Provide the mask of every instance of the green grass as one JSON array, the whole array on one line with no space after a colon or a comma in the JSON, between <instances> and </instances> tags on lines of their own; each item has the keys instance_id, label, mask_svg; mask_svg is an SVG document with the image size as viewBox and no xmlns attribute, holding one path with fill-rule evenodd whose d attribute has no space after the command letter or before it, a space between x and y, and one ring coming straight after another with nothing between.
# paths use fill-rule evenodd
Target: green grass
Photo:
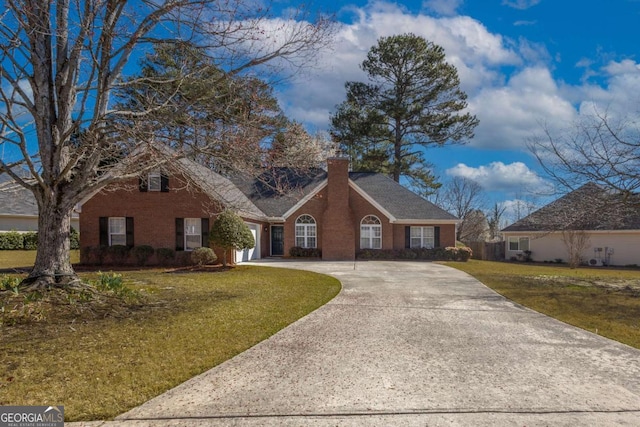
<instances>
[{"instance_id":1,"label":"green grass","mask_svg":"<svg viewBox=\"0 0 640 427\"><path fill-rule=\"evenodd\" d=\"M25 267L33 266L36 256L36 251L16 250L17 251L1 250L0 253L0 269L20 268ZM79 250L71 250L71 263L79 263Z\"/></svg>"},{"instance_id":2,"label":"green grass","mask_svg":"<svg viewBox=\"0 0 640 427\"><path fill-rule=\"evenodd\" d=\"M0 365L3 371L0 380L0 405L65 405L66 421L110 419L215 366L265 339L284 327L329 301L339 292L340 284L336 279L315 273L265 267L241 266L227 271L167 273L159 270L120 272L130 287L141 295L143 303L126 308L115 306L90 317L79 308L77 320L62 317L42 318L39 322L12 326L1 326ZM95 273L82 273L86 279L96 279Z\"/></svg>"},{"instance_id":3,"label":"green grass","mask_svg":"<svg viewBox=\"0 0 640 427\"><path fill-rule=\"evenodd\" d=\"M471 260L466 263L448 263L453 267L466 272L473 276L492 289L515 302L570 324L640 349L640 271L605 268L583 268L571 269L567 267L522 263L505 263Z\"/></svg>"}]
</instances>

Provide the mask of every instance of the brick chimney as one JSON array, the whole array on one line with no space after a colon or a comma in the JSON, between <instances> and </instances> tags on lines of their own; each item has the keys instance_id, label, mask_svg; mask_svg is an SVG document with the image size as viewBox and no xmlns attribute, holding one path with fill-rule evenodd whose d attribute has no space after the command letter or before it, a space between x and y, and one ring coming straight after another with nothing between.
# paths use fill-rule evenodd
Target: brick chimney
<instances>
[{"instance_id":1,"label":"brick chimney","mask_svg":"<svg viewBox=\"0 0 640 427\"><path fill-rule=\"evenodd\" d=\"M349 161L347 157L332 157L327 160L328 174L327 195L327 206L323 215L322 242L322 260L355 260L355 234L353 214L349 204Z\"/></svg>"}]
</instances>

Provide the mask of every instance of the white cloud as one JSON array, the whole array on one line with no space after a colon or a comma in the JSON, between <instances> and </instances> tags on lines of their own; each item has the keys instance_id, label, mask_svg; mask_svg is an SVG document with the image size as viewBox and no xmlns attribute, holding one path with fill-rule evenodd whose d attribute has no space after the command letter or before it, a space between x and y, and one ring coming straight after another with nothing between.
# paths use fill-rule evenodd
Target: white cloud
<instances>
[{"instance_id":1,"label":"white cloud","mask_svg":"<svg viewBox=\"0 0 640 427\"><path fill-rule=\"evenodd\" d=\"M469 101L470 108L477 116L481 123L476 130L476 135L470 144L477 147L501 149L523 149L528 138L539 132L543 123L552 129L563 127L576 118L576 112L571 103L562 97L559 89L548 69L541 67L526 68L511 78L506 85L499 87L489 87Z\"/></svg>"},{"instance_id":2,"label":"white cloud","mask_svg":"<svg viewBox=\"0 0 640 427\"><path fill-rule=\"evenodd\" d=\"M521 64L521 57L502 36L491 33L478 21L466 16L438 18L422 14L411 14L404 8L396 4L384 2L373 2L362 8L351 9L355 17L351 24L341 24L333 50L322 54L319 59L320 67L295 79L278 94L287 114L294 119L307 122L314 127L327 128L329 113L345 98L344 83L348 81L366 81L366 76L359 67L371 47L376 44L379 38L397 34L400 30L422 36L444 48L449 62L457 67L463 89L470 95L489 85L498 84L503 80L498 67L505 65L515 66Z\"/></svg>"},{"instance_id":3,"label":"white cloud","mask_svg":"<svg viewBox=\"0 0 640 427\"><path fill-rule=\"evenodd\" d=\"M427 0L423 2L423 7L436 13L443 16L451 16L456 14L458 9L464 1L462 0Z\"/></svg>"},{"instance_id":4,"label":"white cloud","mask_svg":"<svg viewBox=\"0 0 640 427\"><path fill-rule=\"evenodd\" d=\"M482 165L478 167L472 167L462 163L446 170L446 174L450 176L460 177L469 179L478 183L487 191L504 191L512 194L537 193L542 189L549 189L549 184L535 172L522 162L514 162L510 164L506 164L502 162L493 162L487 165Z\"/></svg>"},{"instance_id":5,"label":"white cloud","mask_svg":"<svg viewBox=\"0 0 640 427\"><path fill-rule=\"evenodd\" d=\"M527 9L536 5L540 3L541 0L503 0L501 5L505 5L513 8L522 10Z\"/></svg>"}]
</instances>

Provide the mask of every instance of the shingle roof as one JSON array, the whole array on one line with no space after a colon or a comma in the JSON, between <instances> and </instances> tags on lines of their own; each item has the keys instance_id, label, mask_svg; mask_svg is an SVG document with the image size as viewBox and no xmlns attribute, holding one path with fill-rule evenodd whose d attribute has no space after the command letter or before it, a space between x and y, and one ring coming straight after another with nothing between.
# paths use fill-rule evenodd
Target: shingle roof
<instances>
[{"instance_id":1,"label":"shingle roof","mask_svg":"<svg viewBox=\"0 0 640 427\"><path fill-rule=\"evenodd\" d=\"M324 183L327 178L327 172L321 169L299 170L288 168L279 168L262 173L259 177L236 176L230 179L249 199L256 206L268 217L281 217L305 197L311 193Z\"/></svg>"},{"instance_id":2,"label":"shingle roof","mask_svg":"<svg viewBox=\"0 0 640 427\"><path fill-rule=\"evenodd\" d=\"M378 173L355 173L351 172L349 176L354 183L365 192L381 206L398 220L456 220L456 217L404 187L386 175Z\"/></svg>"},{"instance_id":3,"label":"shingle roof","mask_svg":"<svg viewBox=\"0 0 640 427\"><path fill-rule=\"evenodd\" d=\"M503 229L504 232L532 231L588 230L631 230L640 229L640 211L638 203L623 197L622 195L612 193L594 183L588 183L534 212L528 216ZM636 198L639 196L630 196Z\"/></svg>"}]
</instances>

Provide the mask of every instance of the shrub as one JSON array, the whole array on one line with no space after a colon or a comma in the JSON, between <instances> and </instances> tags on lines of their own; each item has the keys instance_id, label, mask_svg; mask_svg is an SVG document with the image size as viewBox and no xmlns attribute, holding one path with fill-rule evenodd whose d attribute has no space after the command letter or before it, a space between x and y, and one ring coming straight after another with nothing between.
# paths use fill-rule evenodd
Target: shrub
<instances>
[{"instance_id":1,"label":"shrub","mask_svg":"<svg viewBox=\"0 0 640 427\"><path fill-rule=\"evenodd\" d=\"M0 250L20 250L24 249L24 238L23 234L15 231L6 232L0 233Z\"/></svg>"},{"instance_id":2,"label":"shrub","mask_svg":"<svg viewBox=\"0 0 640 427\"><path fill-rule=\"evenodd\" d=\"M129 255L130 250L127 246L123 245L114 245L107 247L107 253L109 256L111 262L115 264L124 264L127 259Z\"/></svg>"},{"instance_id":3,"label":"shrub","mask_svg":"<svg viewBox=\"0 0 640 427\"><path fill-rule=\"evenodd\" d=\"M23 238L23 248L26 250L36 250L38 245L38 233L36 232L28 232L22 234Z\"/></svg>"},{"instance_id":4,"label":"shrub","mask_svg":"<svg viewBox=\"0 0 640 427\"><path fill-rule=\"evenodd\" d=\"M318 258L321 257L321 250L317 248L308 248L296 247L292 247L289 252L289 255L293 257L314 257Z\"/></svg>"},{"instance_id":5,"label":"shrub","mask_svg":"<svg viewBox=\"0 0 640 427\"><path fill-rule=\"evenodd\" d=\"M179 265L180 266L185 266L192 265L191 252L185 251L179 251L175 253L175 264Z\"/></svg>"},{"instance_id":6,"label":"shrub","mask_svg":"<svg viewBox=\"0 0 640 427\"><path fill-rule=\"evenodd\" d=\"M435 248L431 249L423 248L401 249L395 250L365 249L356 253L356 258L360 259L377 260L390 260L394 259L415 260L464 261L468 261L473 253L469 247L447 247L445 248Z\"/></svg>"},{"instance_id":7,"label":"shrub","mask_svg":"<svg viewBox=\"0 0 640 427\"><path fill-rule=\"evenodd\" d=\"M225 210L218 215L213 224L209 236L212 243L224 250L223 255L223 264L225 267L227 263L226 258L227 251L234 249L239 250L249 249L254 247L255 241L250 229L238 215L229 210Z\"/></svg>"},{"instance_id":8,"label":"shrub","mask_svg":"<svg viewBox=\"0 0 640 427\"><path fill-rule=\"evenodd\" d=\"M159 264L164 266L170 264L175 259L176 255L175 251L173 249L169 248L159 248L155 251L156 253L156 257Z\"/></svg>"},{"instance_id":9,"label":"shrub","mask_svg":"<svg viewBox=\"0 0 640 427\"><path fill-rule=\"evenodd\" d=\"M104 246L98 246L94 247L85 247L81 252L82 259L82 263L93 265L102 265L104 262L108 247Z\"/></svg>"},{"instance_id":10,"label":"shrub","mask_svg":"<svg viewBox=\"0 0 640 427\"><path fill-rule=\"evenodd\" d=\"M3 275L1 276L0 277L0 291L5 291L3 290L16 292L17 289L20 283L20 279L19 278L10 276Z\"/></svg>"},{"instance_id":11,"label":"shrub","mask_svg":"<svg viewBox=\"0 0 640 427\"><path fill-rule=\"evenodd\" d=\"M154 248L148 245L139 245L141 246L136 246L131 249L131 254L136 258L137 265L142 266L146 265L150 257L154 254Z\"/></svg>"},{"instance_id":12,"label":"shrub","mask_svg":"<svg viewBox=\"0 0 640 427\"><path fill-rule=\"evenodd\" d=\"M191 253L191 260L193 264L200 266L214 263L217 259L216 255L212 249L207 247L202 247L194 249Z\"/></svg>"},{"instance_id":13,"label":"shrub","mask_svg":"<svg viewBox=\"0 0 640 427\"><path fill-rule=\"evenodd\" d=\"M71 227L70 232L70 249L75 250L79 249L80 247L80 239L79 232L73 227Z\"/></svg>"}]
</instances>

